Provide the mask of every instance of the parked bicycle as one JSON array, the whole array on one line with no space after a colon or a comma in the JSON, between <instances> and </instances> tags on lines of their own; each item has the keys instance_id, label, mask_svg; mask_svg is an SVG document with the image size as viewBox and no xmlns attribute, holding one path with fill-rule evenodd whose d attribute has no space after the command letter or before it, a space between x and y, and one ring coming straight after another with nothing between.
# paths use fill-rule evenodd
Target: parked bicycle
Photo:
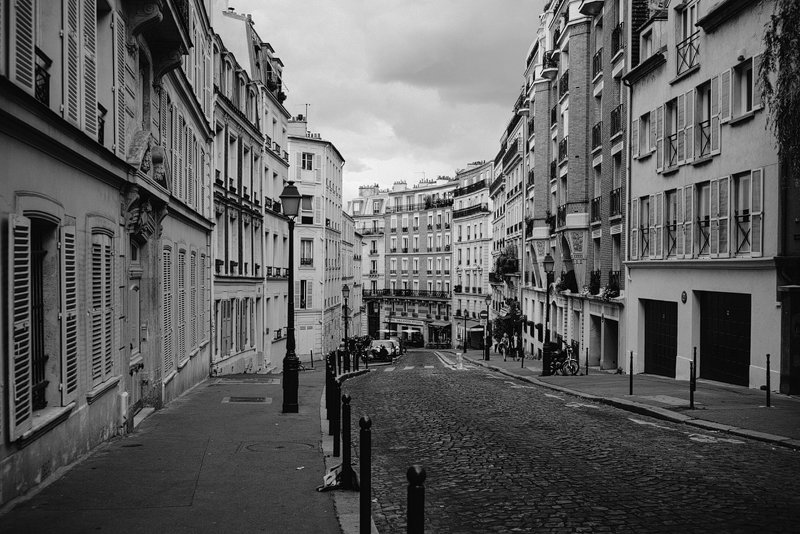
<instances>
[{"instance_id":1,"label":"parked bicycle","mask_svg":"<svg viewBox=\"0 0 800 534\"><path fill-rule=\"evenodd\" d=\"M579 363L575 355L574 347L561 339L561 343L565 346L560 352L555 363L554 375L560 373L565 376L568 375L577 375L579 371L580 367Z\"/></svg>"}]
</instances>

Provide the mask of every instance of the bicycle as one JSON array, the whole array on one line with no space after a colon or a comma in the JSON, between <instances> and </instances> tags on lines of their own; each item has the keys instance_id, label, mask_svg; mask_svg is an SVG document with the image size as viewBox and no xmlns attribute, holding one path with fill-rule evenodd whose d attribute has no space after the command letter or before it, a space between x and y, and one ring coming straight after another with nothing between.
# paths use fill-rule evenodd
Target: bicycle
<instances>
[{"instance_id":1,"label":"bicycle","mask_svg":"<svg viewBox=\"0 0 800 534\"><path fill-rule=\"evenodd\" d=\"M565 348L561 350L560 358L563 360L556 366L554 375L560 371L563 376L571 375L573 376L578 374L580 366L578 361L574 354L574 349L572 345L567 343L562 340L562 344L564 344Z\"/></svg>"}]
</instances>

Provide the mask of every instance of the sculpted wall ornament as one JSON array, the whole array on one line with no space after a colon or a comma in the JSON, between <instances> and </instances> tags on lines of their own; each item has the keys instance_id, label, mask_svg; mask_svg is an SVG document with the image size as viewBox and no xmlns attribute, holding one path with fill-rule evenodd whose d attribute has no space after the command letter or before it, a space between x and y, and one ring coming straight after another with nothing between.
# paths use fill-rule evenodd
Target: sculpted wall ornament
<instances>
[{"instance_id":1,"label":"sculpted wall ornament","mask_svg":"<svg viewBox=\"0 0 800 534\"><path fill-rule=\"evenodd\" d=\"M583 250L583 232L579 231L572 231L571 234L572 248L574 252L578 254L582 254Z\"/></svg>"}]
</instances>

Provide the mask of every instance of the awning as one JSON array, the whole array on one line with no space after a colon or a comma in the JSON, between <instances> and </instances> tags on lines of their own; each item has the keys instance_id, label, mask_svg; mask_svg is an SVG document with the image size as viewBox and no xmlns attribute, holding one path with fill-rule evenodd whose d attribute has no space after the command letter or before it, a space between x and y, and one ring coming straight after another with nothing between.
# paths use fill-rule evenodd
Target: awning
<instances>
[{"instance_id":1,"label":"awning","mask_svg":"<svg viewBox=\"0 0 800 534\"><path fill-rule=\"evenodd\" d=\"M451 323L442 321L433 321L429 323L431 327L432 326L436 326L440 327L447 326L451 326Z\"/></svg>"},{"instance_id":2,"label":"awning","mask_svg":"<svg viewBox=\"0 0 800 534\"><path fill-rule=\"evenodd\" d=\"M473 326L468 328L469 331L478 331L483 332L485 327L483 326Z\"/></svg>"}]
</instances>

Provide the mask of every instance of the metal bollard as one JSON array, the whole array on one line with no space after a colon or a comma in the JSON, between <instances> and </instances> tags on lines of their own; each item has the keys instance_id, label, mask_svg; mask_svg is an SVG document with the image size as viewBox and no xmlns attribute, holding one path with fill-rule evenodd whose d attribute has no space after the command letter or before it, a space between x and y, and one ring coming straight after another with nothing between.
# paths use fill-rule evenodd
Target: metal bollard
<instances>
[{"instance_id":1,"label":"metal bollard","mask_svg":"<svg viewBox=\"0 0 800 534\"><path fill-rule=\"evenodd\" d=\"M351 355L350 351L346 348L343 353L344 361L344 369L345 373L349 373L351 370Z\"/></svg>"},{"instance_id":2,"label":"metal bollard","mask_svg":"<svg viewBox=\"0 0 800 534\"><path fill-rule=\"evenodd\" d=\"M334 403L332 399L333 398L334 382L335 379L333 366L335 365L333 361L333 354L329 353L326 359L326 417L328 421L331 421L331 415ZM329 430L329 435L332 434Z\"/></svg>"},{"instance_id":3,"label":"metal bollard","mask_svg":"<svg viewBox=\"0 0 800 534\"><path fill-rule=\"evenodd\" d=\"M633 372L634 358L633 351L630 351L629 370L629 395L633 396Z\"/></svg>"},{"instance_id":4,"label":"metal bollard","mask_svg":"<svg viewBox=\"0 0 800 534\"><path fill-rule=\"evenodd\" d=\"M407 534L422 534L424 531L424 482L426 478L426 474L424 468L419 465L413 465L408 468L407 473L408 486L407 507Z\"/></svg>"},{"instance_id":5,"label":"metal bollard","mask_svg":"<svg viewBox=\"0 0 800 534\"><path fill-rule=\"evenodd\" d=\"M314 369L314 363L313 350L310 350L310 358L311 368Z\"/></svg>"},{"instance_id":6,"label":"metal bollard","mask_svg":"<svg viewBox=\"0 0 800 534\"><path fill-rule=\"evenodd\" d=\"M342 449L342 489L349 490L358 490L358 482L352 467L352 463L351 459L352 455L351 428L351 408L350 404L351 400L351 396L345 393L342 397Z\"/></svg>"},{"instance_id":7,"label":"metal bollard","mask_svg":"<svg viewBox=\"0 0 800 534\"><path fill-rule=\"evenodd\" d=\"M370 534L371 530L371 421L369 416L365 415L360 418L359 424L360 428L360 495L359 499L360 503L359 516L360 530L360 534Z\"/></svg>"},{"instance_id":8,"label":"metal bollard","mask_svg":"<svg viewBox=\"0 0 800 534\"><path fill-rule=\"evenodd\" d=\"M771 407L770 391L771 387L770 382L770 354L766 354L766 406Z\"/></svg>"},{"instance_id":9,"label":"metal bollard","mask_svg":"<svg viewBox=\"0 0 800 534\"><path fill-rule=\"evenodd\" d=\"M330 424L331 429L331 433L333 436L333 457L340 457L341 442L340 444L341 430L341 385L337 379L335 382L335 391L336 395L334 401L334 417Z\"/></svg>"},{"instance_id":10,"label":"metal bollard","mask_svg":"<svg viewBox=\"0 0 800 534\"><path fill-rule=\"evenodd\" d=\"M589 351L587 347L585 350L585 375L588 376L589 372Z\"/></svg>"},{"instance_id":11,"label":"metal bollard","mask_svg":"<svg viewBox=\"0 0 800 534\"><path fill-rule=\"evenodd\" d=\"M524 348L521 352L521 368L524 368L525 353Z\"/></svg>"},{"instance_id":12,"label":"metal bollard","mask_svg":"<svg viewBox=\"0 0 800 534\"><path fill-rule=\"evenodd\" d=\"M690 409L694 410L694 402L695 380L695 366L694 362L690 362L690 377L689 381L690 389Z\"/></svg>"}]
</instances>

